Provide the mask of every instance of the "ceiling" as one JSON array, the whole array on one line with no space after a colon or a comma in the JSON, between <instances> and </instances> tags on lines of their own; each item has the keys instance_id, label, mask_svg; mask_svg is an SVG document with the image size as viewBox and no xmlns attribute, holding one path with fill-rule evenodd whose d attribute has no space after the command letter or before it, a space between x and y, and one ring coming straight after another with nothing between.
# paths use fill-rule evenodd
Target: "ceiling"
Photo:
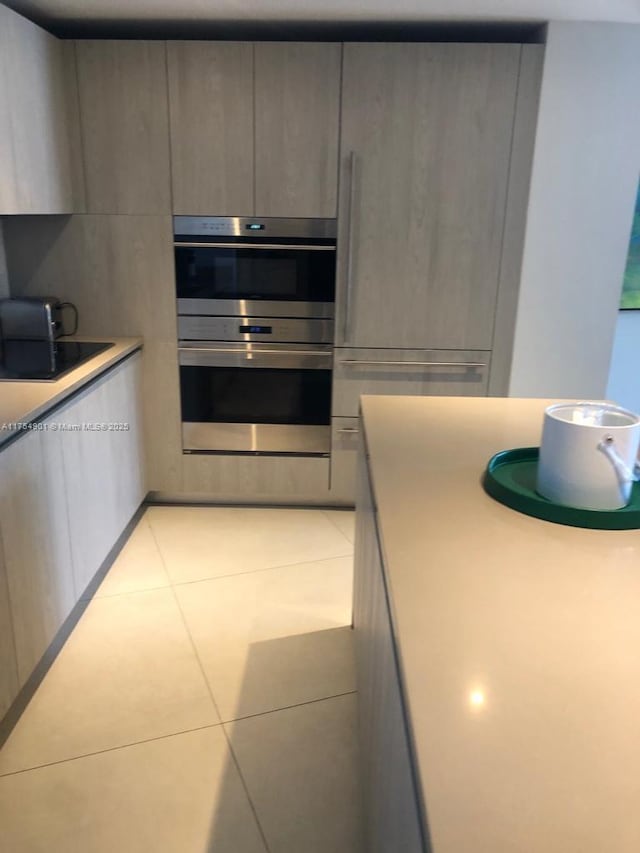
<instances>
[{"instance_id":1,"label":"ceiling","mask_svg":"<svg viewBox=\"0 0 640 853\"><path fill-rule=\"evenodd\" d=\"M193 21L246 23L258 21L271 22L430 22L455 21L526 22L542 22L550 20L583 20L640 23L640 0L7 0L6 4L39 23L107 21Z\"/></svg>"}]
</instances>

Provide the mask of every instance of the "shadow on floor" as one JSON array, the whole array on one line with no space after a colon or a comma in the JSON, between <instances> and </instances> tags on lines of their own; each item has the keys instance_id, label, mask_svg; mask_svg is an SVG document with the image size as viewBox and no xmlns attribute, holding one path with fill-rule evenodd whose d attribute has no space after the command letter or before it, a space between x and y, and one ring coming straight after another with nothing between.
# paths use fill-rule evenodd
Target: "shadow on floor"
<instances>
[{"instance_id":1,"label":"shadow on floor","mask_svg":"<svg viewBox=\"0 0 640 853\"><path fill-rule=\"evenodd\" d=\"M253 643L250 647L232 721L223 725L234 756L228 758L211 819L208 853L305 853L364 853L357 752L356 699L353 689L353 633L348 626ZM234 815L238 817L238 769L267 846L258 838L245 838L240 846ZM335 683L351 689L334 696L314 694L313 685L325 683L333 671Z\"/></svg>"}]
</instances>

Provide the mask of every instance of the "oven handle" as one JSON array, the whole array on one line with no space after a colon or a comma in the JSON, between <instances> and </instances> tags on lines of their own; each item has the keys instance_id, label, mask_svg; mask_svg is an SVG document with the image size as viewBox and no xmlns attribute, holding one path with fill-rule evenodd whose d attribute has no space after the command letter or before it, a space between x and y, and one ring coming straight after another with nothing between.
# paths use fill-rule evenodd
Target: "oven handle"
<instances>
[{"instance_id":1,"label":"oven handle","mask_svg":"<svg viewBox=\"0 0 640 853\"><path fill-rule=\"evenodd\" d=\"M329 251L336 252L335 245L285 244L267 243L263 244L243 243L207 242L180 242L174 242L174 247L187 248L222 248L226 249L279 250Z\"/></svg>"},{"instance_id":2,"label":"oven handle","mask_svg":"<svg viewBox=\"0 0 640 853\"><path fill-rule=\"evenodd\" d=\"M187 366L219 367L233 366L229 363L245 363L250 366L268 365L275 368L299 367L303 369L331 369L333 360L332 350L294 350L260 349L242 350L230 349L222 347L178 347L179 364ZM290 357L290 364L273 364L271 356L276 356L276 362L281 357ZM188 359L182 359L187 353L193 357Z\"/></svg>"},{"instance_id":3,"label":"oven handle","mask_svg":"<svg viewBox=\"0 0 640 853\"><path fill-rule=\"evenodd\" d=\"M479 368L488 366L485 362L451 362L419 361L379 360L341 359L341 364L348 367L371 366L390 366L413 367L442 367L465 368Z\"/></svg>"}]
</instances>

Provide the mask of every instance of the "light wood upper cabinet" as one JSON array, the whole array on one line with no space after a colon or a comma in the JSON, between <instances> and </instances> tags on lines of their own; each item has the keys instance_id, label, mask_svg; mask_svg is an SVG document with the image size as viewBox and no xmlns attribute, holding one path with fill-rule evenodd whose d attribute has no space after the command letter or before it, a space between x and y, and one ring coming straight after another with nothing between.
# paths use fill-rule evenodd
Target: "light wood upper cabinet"
<instances>
[{"instance_id":1,"label":"light wood upper cabinet","mask_svg":"<svg viewBox=\"0 0 640 853\"><path fill-rule=\"evenodd\" d=\"M287 217L336 217L341 51L341 44L285 43L167 42L168 59L173 197L173 213L187 215L231 215Z\"/></svg>"},{"instance_id":2,"label":"light wood upper cabinet","mask_svg":"<svg viewBox=\"0 0 640 853\"><path fill-rule=\"evenodd\" d=\"M341 150L342 154L338 272L338 342L353 346L491 350L521 45L508 44L437 44L349 44L344 47Z\"/></svg>"},{"instance_id":3,"label":"light wood upper cabinet","mask_svg":"<svg viewBox=\"0 0 640 853\"><path fill-rule=\"evenodd\" d=\"M67 108L62 42L31 22L4 6L0 6L0 214L50 214L69 213L73 211L73 195L69 143L67 129Z\"/></svg>"},{"instance_id":4,"label":"light wood upper cabinet","mask_svg":"<svg viewBox=\"0 0 640 853\"><path fill-rule=\"evenodd\" d=\"M254 206L253 129L253 47L252 43L179 41L171 41L167 43L169 86L173 196L173 213L187 215L252 215Z\"/></svg>"},{"instance_id":5,"label":"light wood upper cabinet","mask_svg":"<svg viewBox=\"0 0 640 853\"><path fill-rule=\"evenodd\" d=\"M328 43L274 43L264 42L255 44L255 214L259 216L332 218L336 216L340 84L341 45Z\"/></svg>"},{"instance_id":6,"label":"light wood upper cabinet","mask_svg":"<svg viewBox=\"0 0 640 853\"><path fill-rule=\"evenodd\" d=\"M165 42L137 41L83 40L76 42L80 115L84 154L87 207L87 213L130 214L157 214L170 212L171 207L166 59Z\"/></svg>"}]
</instances>

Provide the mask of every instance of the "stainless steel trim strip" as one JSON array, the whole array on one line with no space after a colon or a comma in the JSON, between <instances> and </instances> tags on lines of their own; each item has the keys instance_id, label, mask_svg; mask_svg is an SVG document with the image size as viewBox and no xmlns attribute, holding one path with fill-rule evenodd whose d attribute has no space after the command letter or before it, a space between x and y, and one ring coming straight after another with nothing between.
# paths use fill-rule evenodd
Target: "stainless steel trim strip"
<instances>
[{"instance_id":1,"label":"stainless steel trim strip","mask_svg":"<svg viewBox=\"0 0 640 853\"><path fill-rule=\"evenodd\" d=\"M272 250L285 250L324 251L336 251L335 245L323 245L289 244L265 243L261 244L247 243L204 242L190 242L176 241L173 246L184 248L219 248L236 250L240 249L263 250L267 251Z\"/></svg>"},{"instance_id":2,"label":"stainless steel trim strip","mask_svg":"<svg viewBox=\"0 0 640 853\"><path fill-rule=\"evenodd\" d=\"M401 366L440 367L457 367L461 368L480 367L486 367L488 363L480 362L438 362L414 361L366 360L342 359L340 363L344 365L352 367L359 366Z\"/></svg>"},{"instance_id":3,"label":"stainless steel trim strip","mask_svg":"<svg viewBox=\"0 0 640 853\"><path fill-rule=\"evenodd\" d=\"M246 317L305 318L332 319L334 315L334 302L283 301L273 300L259 300L191 298L178 298L177 303L178 314L186 316L223 316Z\"/></svg>"},{"instance_id":4,"label":"stainless steel trim strip","mask_svg":"<svg viewBox=\"0 0 640 853\"><path fill-rule=\"evenodd\" d=\"M192 452L279 453L310 455L329 455L331 440L329 425L303 425L210 423L182 422L183 449Z\"/></svg>"},{"instance_id":5,"label":"stainless steel trim strip","mask_svg":"<svg viewBox=\"0 0 640 853\"><path fill-rule=\"evenodd\" d=\"M244 354L250 357L257 354L264 355L277 355L288 356L293 355L316 356L321 356L324 358L331 354L330 351L298 350L287 350L271 349L267 350L252 348L246 351L238 350L232 350L228 348L221 347L193 346L180 346L177 352L216 353L225 353Z\"/></svg>"},{"instance_id":6,"label":"stainless steel trim strip","mask_svg":"<svg viewBox=\"0 0 640 853\"><path fill-rule=\"evenodd\" d=\"M204 367L214 369L219 367L287 369L302 370L332 370L333 356L331 350L292 348L255 348L251 343L239 348L237 345L226 346L197 346L179 347L178 353L180 366Z\"/></svg>"},{"instance_id":7,"label":"stainless steel trim strip","mask_svg":"<svg viewBox=\"0 0 640 853\"><path fill-rule=\"evenodd\" d=\"M196 237L215 236L245 237L258 236L269 238L287 238L336 240L336 219L258 217L173 216L174 235L192 235ZM251 229L250 225L262 225L261 229Z\"/></svg>"},{"instance_id":8,"label":"stainless steel trim strip","mask_svg":"<svg viewBox=\"0 0 640 853\"><path fill-rule=\"evenodd\" d=\"M350 165L349 206L347 220L348 235L347 238L347 269L346 274L345 297L343 332L343 340L345 344L349 342L350 322L352 281L353 269L353 222L355 199L355 186L356 152L351 150L350 155Z\"/></svg>"}]
</instances>

